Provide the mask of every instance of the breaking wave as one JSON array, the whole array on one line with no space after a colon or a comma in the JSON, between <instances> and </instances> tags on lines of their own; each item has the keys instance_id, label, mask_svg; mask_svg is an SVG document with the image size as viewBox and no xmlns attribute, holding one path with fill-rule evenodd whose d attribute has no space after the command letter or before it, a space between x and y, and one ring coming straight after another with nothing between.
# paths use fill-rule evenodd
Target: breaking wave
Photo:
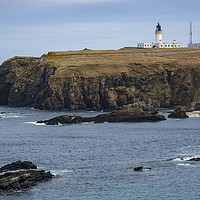
<instances>
[{"instance_id":1,"label":"breaking wave","mask_svg":"<svg viewBox=\"0 0 200 200\"><path fill-rule=\"evenodd\" d=\"M172 161L188 161L195 158L199 158L200 156L200 155L195 155L191 156L180 157L169 159Z\"/></svg>"}]
</instances>

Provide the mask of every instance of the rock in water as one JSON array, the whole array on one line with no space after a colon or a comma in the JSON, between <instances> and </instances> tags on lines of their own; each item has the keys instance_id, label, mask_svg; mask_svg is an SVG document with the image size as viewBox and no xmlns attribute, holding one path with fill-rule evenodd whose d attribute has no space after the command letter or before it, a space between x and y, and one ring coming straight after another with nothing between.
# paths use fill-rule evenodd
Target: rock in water
<instances>
[{"instance_id":1,"label":"rock in water","mask_svg":"<svg viewBox=\"0 0 200 200\"><path fill-rule=\"evenodd\" d=\"M143 171L143 169L144 171L143 166L139 167L134 168L134 171Z\"/></svg>"},{"instance_id":2,"label":"rock in water","mask_svg":"<svg viewBox=\"0 0 200 200\"><path fill-rule=\"evenodd\" d=\"M176 110L170 114L169 114L168 118L188 118L188 117L185 110L178 109Z\"/></svg>"},{"instance_id":3,"label":"rock in water","mask_svg":"<svg viewBox=\"0 0 200 200\"><path fill-rule=\"evenodd\" d=\"M126 108L119 110L115 110L111 112L105 113L107 114L103 114L93 117L87 117L75 116L65 115L53 118L49 120L39 121L36 123L44 123L47 125L69 124L72 124L84 122L93 122L97 123L110 122L155 122L165 120L167 119L164 116L150 113L148 112L144 112L144 111L140 109L130 108Z\"/></svg>"},{"instance_id":4,"label":"rock in water","mask_svg":"<svg viewBox=\"0 0 200 200\"><path fill-rule=\"evenodd\" d=\"M46 172L43 170L32 170L37 168L38 167L31 162L26 161L24 162L18 161L13 163L12 163L5 166L1 168L2 172L1 170L2 175L0 175L0 194L4 192L10 192L22 190L29 188L36 185L37 183L45 181L51 180L53 176L50 172ZM15 170L21 170L19 171L12 172Z\"/></svg>"},{"instance_id":5,"label":"rock in water","mask_svg":"<svg viewBox=\"0 0 200 200\"><path fill-rule=\"evenodd\" d=\"M196 157L198 158L193 158L189 160L186 161L200 161L200 157Z\"/></svg>"},{"instance_id":6,"label":"rock in water","mask_svg":"<svg viewBox=\"0 0 200 200\"><path fill-rule=\"evenodd\" d=\"M59 116L51 119L49 120L39 121L36 123L45 123L47 125L51 125L66 124L74 124L83 122L83 120L84 118L80 116L74 116L66 115L62 115L64 116Z\"/></svg>"},{"instance_id":7,"label":"rock in water","mask_svg":"<svg viewBox=\"0 0 200 200\"><path fill-rule=\"evenodd\" d=\"M28 170L30 171L23 171L11 173L7 173L3 175L0 176L0 193L4 191L9 192L13 191L22 190L29 188L36 185L36 184L40 182L49 180L52 178L52 174L49 172L45 172L44 170L38 171Z\"/></svg>"},{"instance_id":8,"label":"rock in water","mask_svg":"<svg viewBox=\"0 0 200 200\"><path fill-rule=\"evenodd\" d=\"M0 173L10 171L12 171L24 169L38 169L36 168L38 167L31 162L27 161L21 162L23 161L18 161L14 162L10 164L4 166L0 168Z\"/></svg>"},{"instance_id":9,"label":"rock in water","mask_svg":"<svg viewBox=\"0 0 200 200\"><path fill-rule=\"evenodd\" d=\"M100 122L152 122L161 121L166 119L164 116L151 113L152 112L146 112L141 109L131 108L126 108L119 110L115 110L111 112L93 117L93 119L92 120L97 123Z\"/></svg>"},{"instance_id":10,"label":"rock in water","mask_svg":"<svg viewBox=\"0 0 200 200\"><path fill-rule=\"evenodd\" d=\"M151 168L145 168L142 166L134 168L134 171L138 171L151 170Z\"/></svg>"}]
</instances>

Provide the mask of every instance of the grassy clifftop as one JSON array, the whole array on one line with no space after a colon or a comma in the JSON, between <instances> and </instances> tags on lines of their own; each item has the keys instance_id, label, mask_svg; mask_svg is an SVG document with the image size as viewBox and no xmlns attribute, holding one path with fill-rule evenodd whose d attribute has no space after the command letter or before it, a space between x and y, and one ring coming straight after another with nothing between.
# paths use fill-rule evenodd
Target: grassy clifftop
<instances>
[{"instance_id":1,"label":"grassy clifftop","mask_svg":"<svg viewBox=\"0 0 200 200\"><path fill-rule=\"evenodd\" d=\"M191 65L200 63L200 48L182 48L180 49L132 49L110 50L85 50L79 51L57 52L50 52L46 55L42 55L42 62L49 63L49 62L56 66L57 68L55 76L60 77L66 76L64 77L80 76L87 77L108 76L118 74L124 72L131 75L136 73L138 76L141 72L141 76L145 70L151 73L155 73L155 70L161 70L162 66L166 64L176 64L181 65L181 68L187 67L189 63ZM142 69L140 69L140 64L142 64ZM157 67L154 65L157 64ZM150 66L153 65L153 67Z\"/></svg>"}]
</instances>

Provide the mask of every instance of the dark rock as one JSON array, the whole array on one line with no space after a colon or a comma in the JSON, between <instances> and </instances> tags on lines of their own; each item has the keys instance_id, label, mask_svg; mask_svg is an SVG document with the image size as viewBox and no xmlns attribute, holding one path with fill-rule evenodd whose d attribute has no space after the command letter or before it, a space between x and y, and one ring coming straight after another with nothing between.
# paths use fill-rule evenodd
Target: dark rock
<instances>
[{"instance_id":1,"label":"dark rock","mask_svg":"<svg viewBox=\"0 0 200 200\"><path fill-rule=\"evenodd\" d=\"M84 122L93 122L97 123L110 122L155 122L163 120L167 120L166 119L164 116L150 113L149 112L145 112L140 109L128 108L123 108L125 109L117 110L113 111L108 113L99 115L94 117L87 117L75 116L65 115L53 118L49 120L39 121L36 123L44 123L47 125L70 124L74 124Z\"/></svg>"},{"instance_id":2,"label":"dark rock","mask_svg":"<svg viewBox=\"0 0 200 200\"><path fill-rule=\"evenodd\" d=\"M134 168L134 171L138 171L151 170L151 168L145 168L142 166Z\"/></svg>"},{"instance_id":3,"label":"dark rock","mask_svg":"<svg viewBox=\"0 0 200 200\"><path fill-rule=\"evenodd\" d=\"M14 162L10 164L8 164L0 168L0 173L10 171L12 171L24 169L38 169L36 168L38 167L31 162L27 161L21 162L23 161L18 161Z\"/></svg>"},{"instance_id":4,"label":"dark rock","mask_svg":"<svg viewBox=\"0 0 200 200\"><path fill-rule=\"evenodd\" d=\"M170 114L169 114L168 118L188 118L188 117L185 110L177 109L179 110L176 110Z\"/></svg>"},{"instance_id":5,"label":"dark rock","mask_svg":"<svg viewBox=\"0 0 200 200\"><path fill-rule=\"evenodd\" d=\"M40 182L45 181L52 179L53 175L49 172L45 172L44 170L39 171L29 170L27 171L22 171L10 173L5 173L7 174L0 175L0 195L2 191L3 192L10 192L14 191L23 190L31 187L36 185L36 184Z\"/></svg>"},{"instance_id":6,"label":"dark rock","mask_svg":"<svg viewBox=\"0 0 200 200\"><path fill-rule=\"evenodd\" d=\"M0 174L1 172L0 179L0 194L4 192L10 192L22 190L29 188L36 185L37 183L45 181L52 179L53 175L49 172L45 172L44 170L36 170L37 166L32 163L27 161L23 162L19 161L17 161L0 168ZM16 170L20 170L21 171L16 171Z\"/></svg>"},{"instance_id":7,"label":"dark rock","mask_svg":"<svg viewBox=\"0 0 200 200\"><path fill-rule=\"evenodd\" d=\"M126 109L117 110L104 114L102 114L92 118L91 121L100 122L152 122L161 121L166 119L164 116L160 115L153 114L148 112L144 112L144 111L140 109L128 108L124 108Z\"/></svg>"},{"instance_id":8,"label":"dark rock","mask_svg":"<svg viewBox=\"0 0 200 200\"><path fill-rule=\"evenodd\" d=\"M80 116L74 116L66 115L62 115L64 116L59 116L51 119L49 120L38 121L37 123L45 123L47 125L52 125L67 124L74 124L83 122L83 120L84 118Z\"/></svg>"},{"instance_id":9,"label":"dark rock","mask_svg":"<svg viewBox=\"0 0 200 200\"><path fill-rule=\"evenodd\" d=\"M189 160L186 161L200 161L200 157L196 157L198 158L193 158Z\"/></svg>"}]
</instances>

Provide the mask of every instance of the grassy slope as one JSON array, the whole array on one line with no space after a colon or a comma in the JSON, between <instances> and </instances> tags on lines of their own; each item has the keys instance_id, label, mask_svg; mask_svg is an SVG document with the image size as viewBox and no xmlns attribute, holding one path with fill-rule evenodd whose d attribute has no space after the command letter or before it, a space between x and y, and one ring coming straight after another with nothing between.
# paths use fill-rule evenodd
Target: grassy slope
<instances>
[{"instance_id":1,"label":"grassy slope","mask_svg":"<svg viewBox=\"0 0 200 200\"><path fill-rule=\"evenodd\" d=\"M162 70L170 67L173 68L173 64L179 64L175 66L178 66L182 68L187 67L191 65L200 64L200 48L183 48L179 49L132 49L110 50L87 50L79 51L57 52L51 52L43 56L43 63L50 63L57 68L55 76L58 77L66 77L79 76L88 77L107 76L117 74L124 72L131 75L141 75L145 73L151 74L158 70Z\"/></svg>"}]
</instances>

